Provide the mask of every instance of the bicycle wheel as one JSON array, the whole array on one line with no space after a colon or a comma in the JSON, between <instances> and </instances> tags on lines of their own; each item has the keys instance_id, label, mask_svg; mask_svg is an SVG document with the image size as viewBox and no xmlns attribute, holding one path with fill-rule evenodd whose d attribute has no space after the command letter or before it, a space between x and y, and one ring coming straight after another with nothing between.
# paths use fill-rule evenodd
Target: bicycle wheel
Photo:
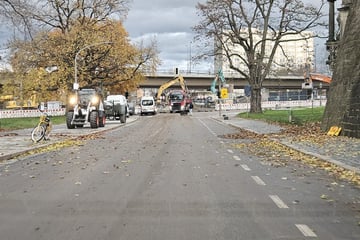
<instances>
[{"instance_id":1,"label":"bicycle wheel","mask_svg":"<svg viewBox=\"0 0 360 240\"><path fill-rule=\"evenodd\" d=\"M33 129L31 133L31 137L34 142L38 142L42 140L45 135L45 131L46 131L44 127L41 125L39 125Z\"/></svg>"}]
</instances>

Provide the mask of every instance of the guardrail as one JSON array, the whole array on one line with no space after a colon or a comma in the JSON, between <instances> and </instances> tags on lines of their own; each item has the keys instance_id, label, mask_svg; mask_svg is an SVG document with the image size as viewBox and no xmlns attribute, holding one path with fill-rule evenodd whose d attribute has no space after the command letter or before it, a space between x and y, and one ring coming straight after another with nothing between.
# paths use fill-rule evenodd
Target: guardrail
<instances>
[{"instance_id":1,"label":"guardrail","mask_svg":"<svg viewBox=\"0 0 360 240\"><path fill-rule=\"evenodd\" d=\"M42 113L38 110L0 110L0 119L7 118L14 118L33 117L39 117L41 114ZM51 116L61 116L65 115L65 108L61 108L57 109L45 110L45 112L49 114Z\"/></svg>"}]
</instances>

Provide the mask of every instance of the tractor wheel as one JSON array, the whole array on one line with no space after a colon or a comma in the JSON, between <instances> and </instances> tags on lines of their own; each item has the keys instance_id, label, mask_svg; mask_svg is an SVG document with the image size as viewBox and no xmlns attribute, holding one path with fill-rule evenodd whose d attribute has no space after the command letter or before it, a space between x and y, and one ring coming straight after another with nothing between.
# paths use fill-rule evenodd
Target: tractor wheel
<instances>
[{"instance_id":1,"label":"tractor wheel","mask_svg":"<svg viewBox=\"0 0 360 240\"><path fill-rule=\"evenodd\" d=\"M99 115L97 111L92 111L90 114L90 127L93 128L98 128L99 124Z\"/></svg>"},{"instance_id":2,"label":"tractor wheel","mask_svg":"<svg viewBox=\"0 0 360 240\"><path fill-rule=\"evenodd\" d=\"M74 129L75 127L75 125L73 124L71 124L73 118L74 112L67 112L66 115L66 124L68 129Z\"/></svg>"},{"instance_id":3,"label":"tractor wheel","mask_svg":"<svg viewBox=\"0 0 360 240\"><path fill-rule=\"evenodd\" d=\"M126 123L126 114L121 114L120 117L120 122L122 123Z\"/></svg>"}]
</instances>

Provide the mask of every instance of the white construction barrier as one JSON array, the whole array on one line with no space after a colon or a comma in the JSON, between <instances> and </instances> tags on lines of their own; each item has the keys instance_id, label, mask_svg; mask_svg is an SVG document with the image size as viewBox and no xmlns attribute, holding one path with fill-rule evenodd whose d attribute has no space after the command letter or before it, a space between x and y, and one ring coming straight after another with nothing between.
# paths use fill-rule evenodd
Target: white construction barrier
<instances>
[{"instance_id":1,"label":"white construction barrier","mask_svg":"<svg viewBox=\"0 0 360 240\"><path fill-rule=\"evenodd\" d=\"M42 114L41 113L40 111L36 109L37 110L0 110L0 119L5 118L14 118L33 117L38 117ZM61 116L65 115L65 108L60 108L58 109L51 109L43 111L45 112L51 116Z\"/></svg>"},{"instance_id":2,"label":"white construction barrier","mask_svg":"<svg viewBox=\"0 0 360 240\"><path fill-rule=\"evenodd\" d=\"M262 102L262 109L283 109L287 108L304 107L314 107L325 106L326 104L326 100L299 100L297 101L270 101ZM239 103L235 104L223 103L225 104L221 104L221 110L249 110L250 108L250 103ZM218 111L219 109L219 104L215 104L215 110Z\"/></svg>"}]
</instances>

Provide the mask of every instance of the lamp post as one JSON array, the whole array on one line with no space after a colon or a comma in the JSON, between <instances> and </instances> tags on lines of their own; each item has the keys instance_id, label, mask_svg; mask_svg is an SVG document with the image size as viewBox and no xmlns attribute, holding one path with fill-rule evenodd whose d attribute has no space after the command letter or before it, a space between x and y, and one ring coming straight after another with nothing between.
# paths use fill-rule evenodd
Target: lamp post
<instances>
[{"instance_id":1,"label":"lamp post","mask_svg":"<svg viewBox=\"0 0 360 240\"><path fill-rule=\"evenodd\" d=\"M335 1L337 0L327 0L329 4L329 34L328 39L326 43L327 49L329 53L329 57L327 61L326 62L330 67L333 71L333 69L335 65L337 48L337 42L335 38Z\"/></svg>"},{"instance_id":2,"label":"lamp post","mask_svg":"<svg viewBox=\"0 0 360 240\"><path fill-rule=\"evenodd\" d=\"M73 89L76 90L79 88L78 80L77 77L78 73L77 68L77 59L80 52L84 50L95 46L107 44L113 44L113 42L98 42L100 43L96 43L88 45L84 47L79 50L78 51L75 56L74 63L74 84Z\"/></svg>"}]
</instances>

